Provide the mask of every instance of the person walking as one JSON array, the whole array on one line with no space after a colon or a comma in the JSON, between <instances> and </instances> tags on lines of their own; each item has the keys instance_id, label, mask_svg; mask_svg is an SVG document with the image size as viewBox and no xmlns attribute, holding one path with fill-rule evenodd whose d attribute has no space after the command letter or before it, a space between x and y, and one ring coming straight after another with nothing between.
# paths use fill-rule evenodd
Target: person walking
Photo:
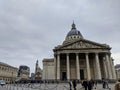
<instances>
[{"instance_id":1,"label":"person walking","mask_svg":"<svg viewBox=\"0 0 120 90\"><path fill-rule=\"evenodd\" d=\"M94 85L94 81L93 80L89 80L88 83L88 90L92 90L92 89Z\"/></svg>"},{"instance_id":2,"label":"person walking","mask_svg":"<svg viewBox=\"0 0 120 90\"><path fill-rule=\"evenodd\" d=\"M92 90L95 85L95 83L93 79L90 80L92 85Z\"/></svg>"},{"instance_id":3,"label":"person walking","mask_svg":"<svg viewBox=\"0 0 120 90\"><path fill-rule=\"evenodd\" d=\"M107 89L109 89L108 81L106 80L105 79L105 84Z\"/></svg>"},{"instance_id":4,"label":"person walking","mask_svg":"<svg viewBox=\"0 0 120 90\"><path fill-rule=\"evenodd\" d=\"M74 90L76 90L77 83L76 80L73 80L72 82Z\"/></svg>"},{"instance_id":5,"label":"person walking","mask_svg":"<svg viewBox=\"0 0 120 90\"><path fill-rule=\"evenodd\" d=\"M97 80L94 80L94 86L96 90L97 88Z\"/></svg>"},{"instance_id":6,"label":"person walking","mask_svg":"<svg viewBox=\"0 0 120 90\"><path fill-rule=\"evenodd\" d=\"M85 90L87 90L88 84L88 82L86 78L82 83L82 87L83 86Z\"/></svg>"},{"instance_id":7,"label":"person walking","mask_svg":"<svg viewBox=\"0 0 120 90\"><path fill-rule=\"evenodd\" d=\"M106 87L106 82L104 78L102 80L102 86L104 90Z\"/></svg>"},{"instance_id":8,"label":"person walking","mask_svg":"<svg viewBox=\"0 0 120 90\"><path fill-rule=\"evenodd\" d=\"M107 88L106 87L106 83L107 82L103 81L103 89Z\"/></svg>"},{"instance_id":9,"label":"person walking","mask_svg":"<svg viewBox=\"0 0 120 90\"><path fill-rule=\"evenodd\" d=\"M72 90L72 85L73 87L72 81L69 82L70 90Z\"/></svg>"}]
</instances>

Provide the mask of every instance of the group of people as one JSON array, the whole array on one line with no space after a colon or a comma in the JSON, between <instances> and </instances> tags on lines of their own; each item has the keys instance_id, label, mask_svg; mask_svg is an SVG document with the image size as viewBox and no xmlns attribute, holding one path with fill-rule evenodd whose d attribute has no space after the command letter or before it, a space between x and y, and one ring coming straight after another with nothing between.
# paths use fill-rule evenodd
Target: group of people
<instances>
[{"instance_id":1,"label":"group of people","mask_svg":"<svg viewBox=\"0 0 120 90\"><path fill-rule=\"evenodd\" d=\"M91 79L92 80L86 80L86 79L82 81L81 84L85 90L92 90L93 86L94 87L96 88L97 84L97 82ZM76 90L77 83L76 80L71 81L69 82L70 88L70 90L71 90L75 89L73 90ZM73 88L73 89L72 89L72 88Z\"/></svg>"},{"instance_id":2,"label":"group of people","mask_svg":"<svg viewBox=\"0 0 120 90\"><path fill-rule=\"evenodd\" d=\"M86 80L86 79L82 82L82 86L83 86L85 90L92 90L95 85L95 89L97 85L97 81L95 81L91 79L92 80Z\"/></svg>"},{"instance_id":3,"label":"group of people","mask_svg":"<svg viewBox=\"0 0 120 90\"><path fill-rule=\"evenodd\" d=\"M82 81L81 84L83 86L84 90L93 90L93 88L97 89L97 81L95 80L91 80L93 79L89 80L86 79ZM76 80L71 81L69 82L70 88L70 90L76 90L77 83ZM106 79L102 79L102 85L103 89L107 89L111 90L108 85L108 81ZM115 90L120 90L120 80L118 80L118 81L115 85Z\"/></svg>"},{"instance_id":4,"label":"group of people","mask_svg":"<svg viewBox=\"0 0 120 90\"><path fill-rule=\"evenodd\" d=\"M76 90L77 83L76 80L71 81L69 82L70 88L70 90L72 90L72 88L75 90Z\"/></svg>"}]
</instances>

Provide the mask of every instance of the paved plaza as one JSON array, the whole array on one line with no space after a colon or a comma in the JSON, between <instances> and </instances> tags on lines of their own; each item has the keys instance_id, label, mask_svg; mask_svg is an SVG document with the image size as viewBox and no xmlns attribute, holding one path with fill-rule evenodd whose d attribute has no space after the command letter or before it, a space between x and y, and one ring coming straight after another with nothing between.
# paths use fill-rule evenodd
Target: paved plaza
<instances>
[{"instance_id":1,"label":"paved plaza","mask_svg":"<svg viewBox=\"0 0 120 90\"><path fill-rule=\"evenodd\" d=\"M65 83L62 83L58 84L32 84L30 85L26 84L12 85L8 85L1 87L3 86L0 86L0 90L70 90L69 85L70 84ZM92 89L95 90L115 90L114 87L115 84L109 84L110 89L104 89L102 88L102 84L98 84L97 87L97 89ZM77 84L77 90L84 90L84 88L82 88L81 84Z\"/></svg>"}]
</instances>

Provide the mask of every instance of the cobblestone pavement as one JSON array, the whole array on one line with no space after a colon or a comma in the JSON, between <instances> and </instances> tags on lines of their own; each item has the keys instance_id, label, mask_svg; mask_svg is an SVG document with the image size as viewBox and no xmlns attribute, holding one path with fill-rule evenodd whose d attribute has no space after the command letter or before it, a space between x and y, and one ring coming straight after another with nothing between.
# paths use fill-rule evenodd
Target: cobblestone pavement
<instances>
[{"instance_id":1,"label":"cobblestone pavement","mask_svg":"<svg viewBox=\"0 0 120 90\"><path fill-rule=\"evenodd\" d=\"M9 90L5 88L1 86L0 86L0 90Z\"/></svg>"},{"instance_id":2,"label":"cobblestone pavement","mask_svg":"<svg viewBox=\"0 0 120 90\"><path fill-rule=\"evenodd\" d=\"M33 84L29 86L28 84L20 85L15 86L17 85L7 85L3 87L0 86L0 90L71 90L69 88L69 84L63 83L59 84L34 84L33 86ZM109 84L109 88L111 89L102 89L102 84L98 84L96 89L94 88L93 90L116 90L114 88L114 84ZM77 84L77 90L84 90L84 88L82 88L81 84Z\"/></svg>"}]
</instances>

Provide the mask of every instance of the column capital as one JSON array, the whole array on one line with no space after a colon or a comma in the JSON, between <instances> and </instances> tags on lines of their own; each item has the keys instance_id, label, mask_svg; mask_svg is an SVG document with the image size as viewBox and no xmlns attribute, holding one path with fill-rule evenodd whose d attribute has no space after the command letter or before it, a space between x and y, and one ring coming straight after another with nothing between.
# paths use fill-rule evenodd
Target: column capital
<instances>
[{"instance_id":1,"label":"column capital","mask_svg":"<svg viewBox=\"0 0 120 90\"><path fill-rule=\"evenodd\" d=\"M66 53L66 55L69 55L71 53Z\"/></svg>"},{"instance_id":2,"label":"column capital","mask_svg":"<svg viewBox=\"0 0 120 90\"><path fill-rule=\"evenodd\" d=\"M89 55L88 51L87 53L86 51L85 55Z\"/></svg>"},{"instance_id":3,"label":"column capital","mask_svg":"<svg viewBox=\"0 0 120 90\"><path fill-rule=\"evenodd\" d=\"M74 53L77 55L79 55L79 53Z\"/></svg>"},{"instance_id":4,"label":"column capital","mask_svg":"<svg viewBox=\"0 0 120 90\"><path fill-rule=\"evenodd\" d=\"M58 55L56 54L54 54L54 57Z\"/></svg>"},{"instance_id":5,"label":"column capital","mask_svg":"<svg viewBox=\"0 0 120 90\"><path fill-rule=\"evenodd\" d=\"M95 55L98 55L99 53L100 52L95 52Z\"/></svg>"},{"instance_id":6,"label":"column capital","mask_svg":"<svg viewBox=\"0 0 120 90\"><path fill-rule=\"evenodd\" d=\"M60 55L60 53L57 53L57 55Z\"/></svg>"},{"instance_id":7,"label":"column capital","mask_svg":"<svg viewBox=\"0 0 120 90\"><path fill-rule=\"evenodd\" d=\"M109 52L107 52L104 54L111 55L111 53Z\"/></svg>"}]
</instances>

